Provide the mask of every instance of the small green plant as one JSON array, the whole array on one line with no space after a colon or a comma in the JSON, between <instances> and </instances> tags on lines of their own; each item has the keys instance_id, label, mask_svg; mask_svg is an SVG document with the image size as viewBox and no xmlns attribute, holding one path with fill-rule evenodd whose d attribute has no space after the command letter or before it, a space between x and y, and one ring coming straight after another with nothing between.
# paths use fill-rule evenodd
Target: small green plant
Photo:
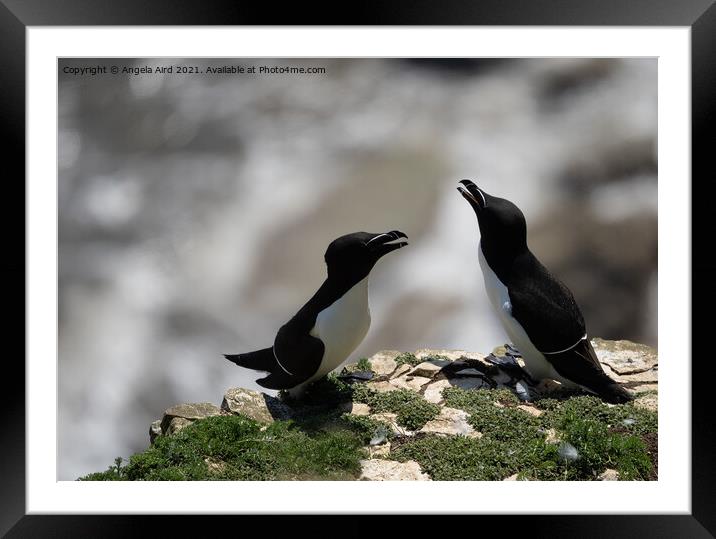
<instances>
[{"instance_id":1,"label":"small green plant","mask_svg":"<svg viewBox=\"0 0 716 539\"><path fill-rule=\"evenodd\" d=\"M387 392L379 393L364 386L359 386L354 393L354 400L368 404L374 413L388 412L397 413L397 423L407 429L412 430L418 430L428 422L438 416L440 409L438 405L427 402L421 395L406 389L401 389Z\"/></svg>"},{"instance_id":2,"label":"small green plant","mask_svg":"<svg viewBox=\"0 0 716 539\"><path fill-rule=\"evenodd\" d=\"M368 372L368 371L372 372L372 366L370 362L367 358L361 358L356 364L356 370L359 371L364 372Z\"/></svg>"},{"instance_id":3,"label":"small green plant","mask_svg":"<svg viewBox=\"0 0 716 539\"><path fill-rule=\"evenodd\" d=\"M416 366L424 361L417 358L414 354L410 353L402 353L395 358L396 364L399 366L405 364L412 366Z\"/></svg>"},{"instance_id":4,"label":"small green plant","mask_svg":"<svg viewBox=\"0 0 716 539\"><path fill-rule=\"evenodd\" d=\"M419 361L421 362L434 361L451 361L449 357L443 355L437 354L433 354L425 356Z\"/></svg>"},{"instance_id":5,"label":"small green plant","mask_svg":"<svg viewBox=\"0 0 716 539\"><path fill-rule=\"evenodd\" d=\"M541 436L539 429L543 426L543 422L515 407L520 402L513 393L506 389L492 390L465 390L457 387L447 388L443 391L443 397L447 406L463 409L470 414L468 420L471 426L485 436L502 441L511 441L517 443L526 438L536 438Z\"/></svg>"},{"instance_id":6,"label":"small green plant","mask_svg":"<svg viewBox=\"0 0 716 539\"><path fill-rule=\"evenodd\" d=\"M562 423L561 428L562 438L576 448L579 454L579 459L573 463L569 475L570 479L594 478L601 471L607 468L613 468L618 471L621 479L629 480L638 479L648 479L652 466L643 442L636 436L610 432L605 424L592 419L573 418Z\"/></svg>"},{"instance_id":7,"label":"small green plant","mask_svg":"<svg viewBox=\"0 0 716 539\"><path fill-rule=\"evenodd\" d=\"M86 480L107 481L120 481L126 479L125 472L126 468L121 466L123 461L122 457L115 457L114 465L110 465L106 471L93 473L86 476Z\"/></svg>"}]
</instances>

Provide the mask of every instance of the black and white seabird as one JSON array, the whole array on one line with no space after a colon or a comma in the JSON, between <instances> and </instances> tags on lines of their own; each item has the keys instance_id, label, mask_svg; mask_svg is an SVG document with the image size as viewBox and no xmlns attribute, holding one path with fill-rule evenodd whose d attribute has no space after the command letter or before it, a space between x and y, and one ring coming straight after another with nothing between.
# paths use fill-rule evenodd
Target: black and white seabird
<instances>
[{"instance_id":1,"label":"black and white seabird","mask_svg":"<svg viewBox=\"0 0 716 539\"><path fill-rule=\"evenodd\" d=\"M508 200L492 196L480 189L471 180L462 180L458 190L470 204L477 216L481 238L478 249L478 257L489 299L506 332L524 359L526 370L535 379L554 379L569 387L579 386L611 403L622 403L632 399L632 395L606 374L598 360L588 337L583 316L570 290L547 270L527 247L526 221L520 209Z\"/></svg>"},{"instance_id":2,"label":"black and white seabird","mask_svg":"<svg viewBox=\"0 0 716 539\"><path fill-rule=\"evenodd\" d=\"M365 337L371 322L368 299L368 285L369 273L382 256L407 245L407 236L402 232L395 230L379 234L358 232L339 237L329 245L325 254L325 262L327 266L327 278L310 300L299 310L295 316L279 329L272 347L237 355L224 355L228 359L242 367L254 370L268 372L268 376L257 380L258 385L270 389L285 389L294 397L300 396L309 383L326 375L336 368L352 353Z\"/></svg>"}]
</instances>

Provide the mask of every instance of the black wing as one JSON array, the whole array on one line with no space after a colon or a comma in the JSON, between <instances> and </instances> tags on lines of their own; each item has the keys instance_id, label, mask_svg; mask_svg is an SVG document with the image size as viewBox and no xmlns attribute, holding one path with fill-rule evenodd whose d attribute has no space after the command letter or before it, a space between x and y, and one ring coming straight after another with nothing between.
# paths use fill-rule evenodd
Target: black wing
<instances>
[{"instance_id":1,"label":"black wing","mask_svg":"<svg viewBox=\"0 0 716 539\"><path fill-rule=\"evenodd\" d=\"M272 389L288 389L296 386L307 380L316 373L322 362L325 346L321 340L293 327L293 324L286 324L279 329L274 343L273 350L278 368L273 369L271 375L256 381L260 386Z\"/></svg>"},{"instance_id":2,"label":"black wing","mask_svg":"<svg viewBox=\"0 0 716 539\"><path fill-rule=\"evenodd\" d=\"M546 358L561 376L593 391L609 403L623 403L632 399L632 395L608 376L604 371L597 357L589 340L585 338L568 351L552 354L545 354Z\"/></svg>"},{"instance_id":3,"label":"black wing","mask_svg":"<svg viewBox=\"0 0 716 539\"><path fill-rule=\"evenodd\" d=\"M530 252L517 259L510 273L507 284L511 305L511 314L520 324L538 350L544 353L555 352L569 348L585 336L586 330L582 314L570 290L547 270Z\"/></svg>"}]
</instances>

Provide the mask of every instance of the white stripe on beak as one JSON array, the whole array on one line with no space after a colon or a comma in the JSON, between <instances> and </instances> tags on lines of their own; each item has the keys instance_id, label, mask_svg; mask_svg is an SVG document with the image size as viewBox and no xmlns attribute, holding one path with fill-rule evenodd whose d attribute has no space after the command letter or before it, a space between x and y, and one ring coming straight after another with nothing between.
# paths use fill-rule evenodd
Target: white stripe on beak
<instances>
[{"instance_id":1,"label":"white stripe on beak","mask_svg":"<svg viewBox=\"0 0 716 539\"><path fill-rule=\"evenodd\" d=\"M373 238L367 242L366 243L365 245L367 246L368 245L373 241L383 236L390 236L390 234L384 233L379 235L378 235Z\"/></svg>"}]
</instances>

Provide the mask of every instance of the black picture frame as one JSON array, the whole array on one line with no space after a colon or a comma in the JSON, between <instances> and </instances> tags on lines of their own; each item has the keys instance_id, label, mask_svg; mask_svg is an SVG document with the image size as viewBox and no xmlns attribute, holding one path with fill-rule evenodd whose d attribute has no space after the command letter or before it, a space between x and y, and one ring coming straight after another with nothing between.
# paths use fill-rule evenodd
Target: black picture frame
<instances>
[{"instance_id":1,"label":"black picture frame","mask_svg":"<svg viewBox=\"0 0 716 539\"><path fill-rule=\"evenodd\" d=\"M703 245L713 245L712 200L704 191L716 176L713 154L716 143L716 58L712 57L716 43L716 8L713 0L548 0L492 0L482 1L456 0L366 1L354 4L287 3L279 8L273 4L232 1L175 0L169 3L133 0L0 0L0 108L2 115L4 188L6 193L3 220L5 255L0 269L12 304L19 305L25 290L25 264L25 238L16 233L19 218L25 223L25 76L26 26L142 25L298 25L302 24L359 25L452 25L683 26L691 28L692 124L692 289L698 292L692 299L692 350L685 346L683 358L670 358L692 365L692 512L688 515L524 515L451 517L450 530L456 524L475 531L498 525L501 534L514 532L537 537L716 537L716 474L714 442L715 423L709 412L713 355L707 348L696 348L697 337L709 334L713 315L706 307L716 296L716 266ZM164 536L189 530L187 523L208 517L105 516L69 515L25 515L25 369L17 354L6 353L3 364L2 412L2 457L0 461L0 533L12 537L118 537L150 535L151 529L160 525ZM372 516L330 517L320 523L346 536L400 530L402 535L424 527L426 516L374 524ZM279 517L271 516L213 517L225 525L264 529L263 533L316 529L312 516ZM6 308L5 335L25 335L25 303L19 313Z\"/></svg>"}]
</instances>

